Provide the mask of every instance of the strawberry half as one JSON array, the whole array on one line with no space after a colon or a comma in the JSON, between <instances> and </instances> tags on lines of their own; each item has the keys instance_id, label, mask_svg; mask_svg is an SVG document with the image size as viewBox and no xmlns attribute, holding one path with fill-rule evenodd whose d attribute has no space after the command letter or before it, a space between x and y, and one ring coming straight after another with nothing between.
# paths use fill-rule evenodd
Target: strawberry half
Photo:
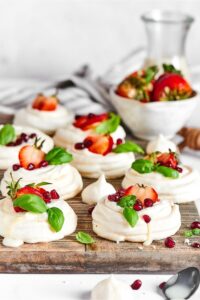
<instances>
[{"instance_id":1,"label":"strawberry half","mask_svg":"<svg viewBox=\"0 0 200 300\"><path fill-rule=\"evenodd\" d=\"M151 199L153 202L154 203L158 201L158 196L157 192L152 188L153 187L147 186L136 184L136 185L128 187L125 191L125 195L135 195L138 201L139 199L142 204L144 207L144 200L147 199Z\"/></svg>"},{"instance_id":2,"label":"strawberry half","mask_svg":"<svg viewBox=\"0 0 200 300\"><path fill-rule=\"evenodd\" d=\"M19 160L21 167L31 170L40 167L40 162L44 161L45 155L45 154L42 150L37 148L35 145L31 146L32 145L27 145L23 147L22 147L19 152Z\"/></svg>"},{"instance_id":3,"label":"strawberry half","mask_svg":"<svg viewBox=\"0 0 200 300\"><path fill-rule=\"evenodd\" d=\"M159 163L161 165L175 169L176 169L178 165L178 161L175 153L174 152L171 152L167 153L163 153L157 156L157 163Z\"/></svg>"},{"instance_id":4,"label":"strawberry half","mask_svg":"<svg viewBox=\"0 0 200 300\"><path fill-rule=\"evenodd\" d=\"M105 155L111 152L112 151L113 143L114 145L113 140L111 136L104 135L102 136L90 136L85 139L83 143L87 146L88 150L94 153L98 154Z\"/></svg>"},{"instance_id":5,"label":"strawberry half","mask_svg":"<svg viewBox=\"0 0 200 300\"><path fill-rule=\"evenodd\" d=\"M32 108L42 111L52 111L56 110L58 104L58 100L55 96L51 96L47 97L41 94L36 97L32 105Z\"/></svg>"},{"instance_id":6,"label":"strawberry half","mask_svg":"<svg viewBox=\"0 0 200 300\"><path fill-rule=\"evenodd\" d=\"M90 113L91 114L89 114L85 116L77 116L75 122L72 124L76 127L81 129L85 131L90 129L94 129L97 126L102 122L108 119L109 118L109 114L107 113L100 114L98 115Z\"/></svg>"},{"instance_id":7,"label":"strawberry half","mask_svg":"<svg viewBox=\"0 0 200 300\"><path fill-rule=\"evenodd\" d=\"M46 192L44 189L36 186L35 187L29 186L25 186L23 187L18 190L17 189L16 198L17 198L23 195L28 194L33 194L38 196L42 198L43 200L43 193Z\"/></svg>"},{"instance_id":8,"label":"strawberry half","mask_svg":"<svg viewBox=\"0 0 200 300\"><path fill-rule=\"evenodd\" d=\"M184 99L188 98L192 96L193 91L191 87L187 81L179 74L173 73L165 73L162 75L155 81L152 96L152 101L160 101L177 100Z\"/></svg>"}]
</instances>

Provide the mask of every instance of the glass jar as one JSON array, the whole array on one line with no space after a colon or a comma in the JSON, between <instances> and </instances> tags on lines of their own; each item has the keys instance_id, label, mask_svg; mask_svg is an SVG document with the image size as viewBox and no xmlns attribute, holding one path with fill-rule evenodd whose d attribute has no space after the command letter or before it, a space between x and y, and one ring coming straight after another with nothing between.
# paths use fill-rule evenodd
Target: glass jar
<instances>
[{"instance_id":1,"label":"glass jar","mask_svg":"<svg viewBox=\"0 0 200 300\"><path fill-rule=\"evenodd\" d=\"M188 79L190 78L187 62L185 56L185 43L188 31L191 25L194 20L193 17L180 13L181 12L167 11L154 10L141 16L143 21L144 21L147 34L148 45L147 46L147 56L144 62L144 67L155 65L155 64L161 67L163 63L172 64L178 69L182 71L183 75Z\"/></svg>"}]
</instances>

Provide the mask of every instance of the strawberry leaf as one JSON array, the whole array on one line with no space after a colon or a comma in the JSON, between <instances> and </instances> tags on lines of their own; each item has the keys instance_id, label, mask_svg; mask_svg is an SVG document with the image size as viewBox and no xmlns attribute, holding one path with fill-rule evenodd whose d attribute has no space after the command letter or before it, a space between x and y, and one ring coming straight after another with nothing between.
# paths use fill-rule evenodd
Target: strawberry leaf
<instances>
[{"instance_id":1,"label":"strawberry leaf","mask_svg":"<svg viewBox=\"0 0 200 300\"><path fill-rule=\"evenodd\" d=\"M19 207L29 212L38 213L43 213L47 211L47 207L46 204L43 199L36 195L32 194L25 194L19 197L15 200L14 199L13 206L15 207Z\"/></svg>"},{"instance_id":2,"label":"strawberry leaf","mask_svg":"<svg viewBox=\"0 0 200 300\"><path fill-rule=\"evenodd\" d=\"M120 117L117 115L113 113L110 113L109 115L109 119L100 123L96 128L95 131L100 134L110 134L116 131L117 128L120 124Z\"/></svg>"},{"instance_id":3,"label":"strawberry leaf","mask_svg":"<svg viewBox=\"0 0 200 300\"><path fill-rule=\"evenodd\" d=\"M6 145L11 142L15 140L16 136L15 130L13 126L9 124L7 124L3 126L0 130L0 145Z\"/></svg>"},{"instance_id":4,"label":"strawberry leaf","mask_svg":"<svg viewBox=\"0 0 200 300\"><path fill-rule=\"evenodd\" d=\"M169 73L173 73L178 74L182 76L182 75L181 71L176 69L172 64L163 64L163 68L164 72Z\"/></svg>"},{"instance_id":5,"label":"strawberry leaf","mask_svg":"<svg viewBox=\"0 0 200 300\"><path fill-rule=\"evenodd\" d=\"M131 227L134 227L135 226L137 222L139 217L138 218L138 214L135 210L131 209L133 208L125 207L123 211L123 215L124 217Z\"/></svg>"},{"instance_id":6,"label":"strawberry leaf","mask_svg":"<svg viewBox=\"0 0 200 300\"><path fill-rule=\"evenodd\" d=\"M56 207L52 207L47 210L48 216L48 221L50 225L54 231L58 232L62 229L64 222L65 218L64 220L64 215L62 211L61 209L60 211L60 209Z\"/></svg>"},{"instance_id":7,"label":"strawberry leaf","mask_svg":"<svg viewBox=\"0 0 200 300\"><path fill-rule=\"evenodd\" d=\"M130 141L128 141L122 144L117 145L116 148L113 149L113 152L118 153L131 152L143 154L144 152L144 151L141 146L140 146L137 144Z\"/></svg>"},{"instance_id":8,"label":"strawberry leaf","mask_svg":"<svg viewBox=\"0 0 200 300\"><path fill-rule=\"evenodd\" d=\"M57 165L71 162L73 158L74 157L63 148L59 147L54 147L53 149L48 152L45 156L45 160L51 165Z\"/></svg>"}]
</instances>

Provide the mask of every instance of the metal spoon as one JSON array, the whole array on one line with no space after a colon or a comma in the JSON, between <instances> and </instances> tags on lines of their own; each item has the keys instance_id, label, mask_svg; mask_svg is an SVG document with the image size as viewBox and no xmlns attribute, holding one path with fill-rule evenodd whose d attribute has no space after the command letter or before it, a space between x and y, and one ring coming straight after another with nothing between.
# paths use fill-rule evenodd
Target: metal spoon
<instances>
[{"instance_id":1,"label":"metal spoon","mask_svg":"<svg viewBox=\"0 0 200 300\"><path fill-rule=\"evenodd\" d=\"M199 286L200 282L200 273L198 269L194 267L189 267L179 272L175 275L170 278L166 283L163 289L163 292L166 297L166 299L170 300L171 299L178 300L188 299L195 293Z\"/></svg>"}]
</instances>

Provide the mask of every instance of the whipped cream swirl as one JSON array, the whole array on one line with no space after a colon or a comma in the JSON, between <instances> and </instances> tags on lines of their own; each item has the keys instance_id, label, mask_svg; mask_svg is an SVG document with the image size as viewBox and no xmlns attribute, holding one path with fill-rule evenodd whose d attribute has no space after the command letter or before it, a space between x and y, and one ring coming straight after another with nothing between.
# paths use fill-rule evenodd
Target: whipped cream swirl
<instances>
[{"instance_id":1,"label":"whipped cream swirl","mask_svg":"<svg viewBox=\"0 0 200 300\"><path fill-rule=\"evenodd\" d=\"M66 200L73 197L79 193L82 189L83 185L82 179L78 171L74 167L69 164L64 164L60 165L50 165L46 167L42 168L35 169L30 171L23 168L13 172L11 168L10 168L5 172L2 180L0 186L3 197L7 195L7 182L11 181L10 173L12 172L13 179L16 181L21 177L20 184L22 186L32 183L48 182L52 184L50 184L45 186L45 189L49 191L55 189L59 193L60 197Z\"/></svg>"},{"instance_id":2,"label":"whipped cream swirl","mask_svg":"<svg viewBox=\"0 0 200 300\"><path fill-rule=\"evenodd\" d=\"M3 242L4 245L10 247L17 247L24 243L29 243L48 242L61 239L68 235L72 233L76 230L77 222L77 216L73 210L64 200L60 199L47 204L48 207L56 207L62 210L65 220L62 228L59 232L55 232L50 226L48 222L48 216L46 212L41 214L33 213L30 212L16 213L13 207L12 199L8 198L4 198L3 200L0 200L0 235L4 237Z\"/></svg>"},{"instance_id":3,"label":"whipped cream swirl","mask_svg":"<svg viewBox=\"0 0 200 300\"><path fill-rule=\"evenodd\" d=\"M199 193L200 179L200 175L198 171L194 170L190 167L186 166L181 166L183 172L179 174L179 178L176 179L168 178L159 173L155 172L143 174L138 173L135 169L129 169L126 173L124 178L122 182L122 187L126 188L137 183L146 185L155 188L159 195L163 199L170 200L176 203L181 203L193 201L198 200L200 197Z\"/></svg>"},{"instance_id":4,"label":"whipped cream swirl","mask_svg":"<svg viewBox=\"0 0 200 300\"><path fill-rule=\"evenodd\" d=\"M172 204L166 200L162 200L156 203L151 207L138 211L139 218L137 223L135 227L131 227L124 217L122 213L123 209L114 202L109 201L107 198L105 200L98 203L94 209L92 214L92 218L93 230L97 235L106 239L118 242L124 241L137 242L144 242L145 245L149 245L154 240L160 240L175 234L179 229L181 225L181 218L178 205ZM143 219L143 215L149 215L151 218L151 222L147 224Z\"/></svg>"},{"instance_id":5,"label":"whipped cream swirl","mask_svg":"<svg viewBox=\"0 0 200 300\"><path fill-rule=\"evenodd\" d=\"M116 192L114 188L111 184L106 181L105 176L106 175L102 174L97 181L94 182L86 187L83 191L81 197L82 195L82 200L83 202L91 205L94 204L98 203L98 202L103 200L104 198L110 194L114 194Z\"/></svg>"},{"instance_id":6,"label":"whipped cream swirl","mask_svg":"<svg viewBox=\"0 0 200 300\"><path fill-rule=\"evenodd\" d=\"M96 285L92 291L91 296L91 300L132 300L133 298L133 291L131 287L129 285L122 281L117 279L117 278L112 275L108 278L103 280Z\"/></svg>"},{"instance_id":7,"label":"whipped cream swirl","mask_svg":"<svg viewBox=\"0 0 200 300\"><path fill-rule=\"evenodd\" d=\"M148 143L146 149L147 154L150 154L157 151L160 152L169 152L169 148L172 152L177 152L177 147L175 143L166 138L161 134L158 136L153 140Z\"/></svg>"},{"instance_id":8,"label":"whipped cream swirl","mask_svg":"<svg viewBox=\"0 0 200 300\"><path fill-rule=\"evenodd\" d=\"M65 126L71 122L73 117L72 113L68 112L66 108L64 106L58 105L55 111L42 111L35 109L33 109L31 105L28 106L18 111L15 116L14 120L14 124L18 125L34 127L48 134L52 134L59 128L65 127Z\"/></svg>"},{"instance_id":9,"label":"whipped cream swirl","mask_svg":"<svg viewBox=\"0 0 200 300\"><path fill-rule=\"evenodd\" d=\"M35 141L35 138L31 139L29 139L28 142L24 142L20 145L18 146L6 146L0 145L0 169L7 169L10 165L11 167L14 163L18 162L18 154L21 148L22 147L28 144L33 145ZM36 134L38 138L41 138L41 140L45 140L42 149L45 152L49 152L53 147L53 140L48 136L39 130L28 127L14 126L15 130L17 136L23 133L29 134L34 133ZM4 125L0 125L0 129L2 126Z\"/></svg>"}]
</instances>

